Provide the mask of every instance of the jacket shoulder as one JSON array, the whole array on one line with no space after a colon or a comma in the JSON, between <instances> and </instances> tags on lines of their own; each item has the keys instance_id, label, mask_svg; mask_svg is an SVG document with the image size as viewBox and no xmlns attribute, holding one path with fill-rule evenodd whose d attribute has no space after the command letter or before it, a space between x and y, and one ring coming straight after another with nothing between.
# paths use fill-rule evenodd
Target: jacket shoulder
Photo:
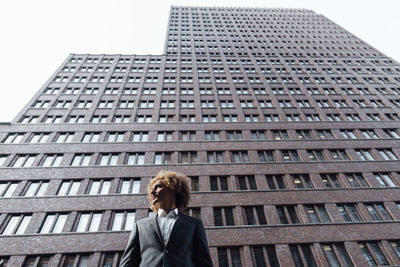
<instances>
[{"instance_id":1,"label":"jacket shoulder","mask_svg":"<svg viewBox=\"0 0 400 267\"><path fill-rule=\"evenodd\" d=\"M144 225L148 224L152 221L153 217L151 216L152 217L147 217L139 220L139 221L136 222L136 224L141 225L145 224Z\"/></svg>"},{"instance_id":2,"label":"jacket shoulder","mask_svg":"<svg viewBox=\"0 0 400 267\"><path fill-rule=\"evenodd\" d=\"M189 216L181 212L181 214L180 214L186 221L191 223L196 224L200 222L201 222L201 220L197 218Z\"/></svg>"}]
</instances>

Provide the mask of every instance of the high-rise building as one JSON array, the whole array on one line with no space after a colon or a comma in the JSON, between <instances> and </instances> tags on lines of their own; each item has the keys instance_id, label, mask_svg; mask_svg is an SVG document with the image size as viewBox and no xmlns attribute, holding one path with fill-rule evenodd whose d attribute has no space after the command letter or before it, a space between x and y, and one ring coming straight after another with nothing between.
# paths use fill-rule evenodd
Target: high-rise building
<instances>
[{"instance_id":1,"label":"high-rise building","mask_svg":"<svg viewBox=\"0 0 400 267\"><path fill-rule=\"evenodd\" d=\"M188 214L202 219L206 228L211 254L216 266L341 266L400 265L400 65L320 14L300 9L171 7L164 55L123 55L71 54L11 123L1 123L0 129L0 255L4 266L117 266L128 239L133 222L151 215L146 197L146 185L160 169L174 170L189 175L193 192Z\"/></svg>"}]
</instances>

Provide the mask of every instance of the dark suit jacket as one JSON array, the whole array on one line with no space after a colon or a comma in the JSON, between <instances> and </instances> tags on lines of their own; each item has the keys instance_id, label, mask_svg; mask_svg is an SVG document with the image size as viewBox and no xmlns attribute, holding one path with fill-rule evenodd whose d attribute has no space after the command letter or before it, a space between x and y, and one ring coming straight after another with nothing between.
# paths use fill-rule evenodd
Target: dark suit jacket
<instances>
[{"instance_id":1,"label":"dark suit jacket","mask_svg":"<svg viewBox=\"0 0 400 267\"><path fill-rule=\"evenodd\" d=\"M174 225L167 244L165 245L158 226L157 215L140 220L134 224L126 249L121 260L120 267L173 267L204 267L213 266L210 256L204 227L201 220L191 217L180 212Z\"/></svg>"}]
</instances>

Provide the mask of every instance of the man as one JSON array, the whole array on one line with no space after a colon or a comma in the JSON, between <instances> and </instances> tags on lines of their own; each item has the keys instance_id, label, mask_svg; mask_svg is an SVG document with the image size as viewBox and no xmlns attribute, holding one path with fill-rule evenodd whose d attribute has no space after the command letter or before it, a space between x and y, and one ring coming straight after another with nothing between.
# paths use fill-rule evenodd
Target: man
<instances>
[{"instance_id":1,"label":"man","mask_svg":"<svg viewBox=\"0 0 400 267\"><path fill-rule=\"evenodd\" d=\"M185 215L182 211L187 207L190 196L189 184L187 176L170 171L160 171L150 182L148 186L148 196L151 208L157 214L148 218L142 219L134 224L126 249L121 260L120 267L134 267L138 266L153 267L204 267L213 266L210 256L205 231L201 220Z\"/></svg>"}]
</instances>

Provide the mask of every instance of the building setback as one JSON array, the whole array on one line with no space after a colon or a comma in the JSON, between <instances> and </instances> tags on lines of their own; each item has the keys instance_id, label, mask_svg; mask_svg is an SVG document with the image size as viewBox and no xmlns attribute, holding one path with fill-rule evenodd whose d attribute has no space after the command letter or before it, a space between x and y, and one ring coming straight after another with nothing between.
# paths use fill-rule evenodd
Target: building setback
<instances>
[{"instance_id":1,"label":"building setback","mask_svg":"<svg viewBox=\"0 0 400 267\"><path fill-rule=\"evenodd\" d=\"M187 174L191 178L192 198L187 213L202 219L206 228L212 258L216 266L343 266L400 265L400 64L321 15L309 10L291 9L171 7L164 55L121 55L71 54L11 123L0 124L0 255L4 266L117 266L127 242L133 222L151 215L146 196L146 187L150 179L161 169L173 170Z\"/></svg>"}]
</instances>

